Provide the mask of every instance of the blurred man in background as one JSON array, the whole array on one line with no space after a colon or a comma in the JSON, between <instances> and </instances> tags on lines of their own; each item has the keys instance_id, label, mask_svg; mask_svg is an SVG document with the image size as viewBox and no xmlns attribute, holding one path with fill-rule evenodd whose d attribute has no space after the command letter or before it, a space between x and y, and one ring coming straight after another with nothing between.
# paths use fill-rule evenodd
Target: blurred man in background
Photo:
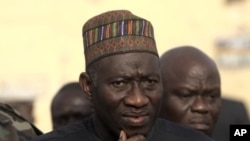
<instances>
[{"instance_id":1,"label":"blurred man in background","mask_svg":"<svg viewBox=\"0 0 250 141\"><path fill-rule=\"evenodd\" d=\"M72 123L83 121L83 119L92 115L94 111L92 103L84 93L81 88L79 84L79 82L71 82L62 86L54 97L51 104L51 112L53 129L56 129Z\"/></svg>"}]
</instances>

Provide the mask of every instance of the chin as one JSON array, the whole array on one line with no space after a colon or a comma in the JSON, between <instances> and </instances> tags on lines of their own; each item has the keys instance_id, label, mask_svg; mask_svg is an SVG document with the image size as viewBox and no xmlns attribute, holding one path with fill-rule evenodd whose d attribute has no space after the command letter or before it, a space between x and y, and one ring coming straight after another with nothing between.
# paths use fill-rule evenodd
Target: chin
<instances>
[{"instance_id":1,"label":"chin","mask_svg":"<svg viewBox=\"0 0 250 141\"><path fill-rule=\"evenodd\" d=\"M142 128L131 129L127 129L129 130L124 129L127 135L127 137L129 137L137 135L144 135L146 137L149 133L151 128L150 128L140 127Z\"/></svg>"}]
</instances>

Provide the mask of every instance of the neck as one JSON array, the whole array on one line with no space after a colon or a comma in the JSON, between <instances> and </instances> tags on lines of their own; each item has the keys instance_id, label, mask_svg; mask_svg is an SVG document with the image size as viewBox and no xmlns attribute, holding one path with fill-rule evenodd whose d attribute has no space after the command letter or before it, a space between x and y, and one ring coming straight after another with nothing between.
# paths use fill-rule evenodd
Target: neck
<instances>
[{"instance_id":1,"label":"neck","mask_svg":"<svg viewBox=\"0 0 250 141\"><path fill-rule=\"evenodd\" d=\"M111 129L108 129L110 128L104 125L106 124L103 124L103 123L96 114L94 114L93 119L94 130L96 134L98 137L99 138L102 140L109 141L117 141L118 139L118 134L117 136L112 133Z\"/></svg>"}]
</instances>

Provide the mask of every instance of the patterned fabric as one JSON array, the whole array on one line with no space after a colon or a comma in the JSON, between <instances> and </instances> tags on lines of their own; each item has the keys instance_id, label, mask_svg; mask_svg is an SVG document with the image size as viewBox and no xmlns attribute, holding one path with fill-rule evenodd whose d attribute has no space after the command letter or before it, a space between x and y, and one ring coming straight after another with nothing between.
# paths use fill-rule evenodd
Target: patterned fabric
<instances>
[{"instance_id":1,"label":"patterned fabric","mask_svg":"<svg viewBox=\"0 0 250 141\"><path fill-rule=\"evenodd\" d=\"M39 130L33 125L23 118L22 117L18 112L8 105L0 103L0 141L28 141L34 137L35 137L42 134L43 133Z\"/></svg>"},{"instance_id":2,"label":"patterned fabric","mask_svg":"<svg viewBox=\"0 0 250 141\"><path fill-rule=\"evenodd\" d=\"M153 27L150 22L134 15L130 11L124 10L120 10L116 11L111 11L98 15L87 21L83 27L83 36L84 48L86 64L87 66L96 61L104 57L116 54L124 53L129 52L148 52L153 54L158 55L154 38L154 34Z\"/></svg>"}]
</instances>

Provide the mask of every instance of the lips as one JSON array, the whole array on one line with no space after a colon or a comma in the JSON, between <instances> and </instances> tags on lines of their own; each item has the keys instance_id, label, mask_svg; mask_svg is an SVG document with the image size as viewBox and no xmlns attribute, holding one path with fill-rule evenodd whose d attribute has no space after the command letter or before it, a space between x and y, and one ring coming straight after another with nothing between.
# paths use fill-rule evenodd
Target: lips
<instances>
[{"instance_id":1,"label":"lips","mask_svg":"<svg viewBox=\"0 0 250 141\"><path fill-rule=\"evenodd\" d=\"M195 121L191 121L190 124L191 127L197 130L203 131L207 131L211 129L209 128L211 128L209 123L207 121L203 120L193 120Z\"/></svg>"},{"instance_id":2,"label":"lips","mask_svg":"<svg viewBox=\"0 0 250 141\"><path fill-rule=\"evenodd\" d=\"M149 120L149 114L147 113L127 113L122 115L124 121L130 125L133 126L142 126L146 124Z\"/></svg>"}]
</instances>

